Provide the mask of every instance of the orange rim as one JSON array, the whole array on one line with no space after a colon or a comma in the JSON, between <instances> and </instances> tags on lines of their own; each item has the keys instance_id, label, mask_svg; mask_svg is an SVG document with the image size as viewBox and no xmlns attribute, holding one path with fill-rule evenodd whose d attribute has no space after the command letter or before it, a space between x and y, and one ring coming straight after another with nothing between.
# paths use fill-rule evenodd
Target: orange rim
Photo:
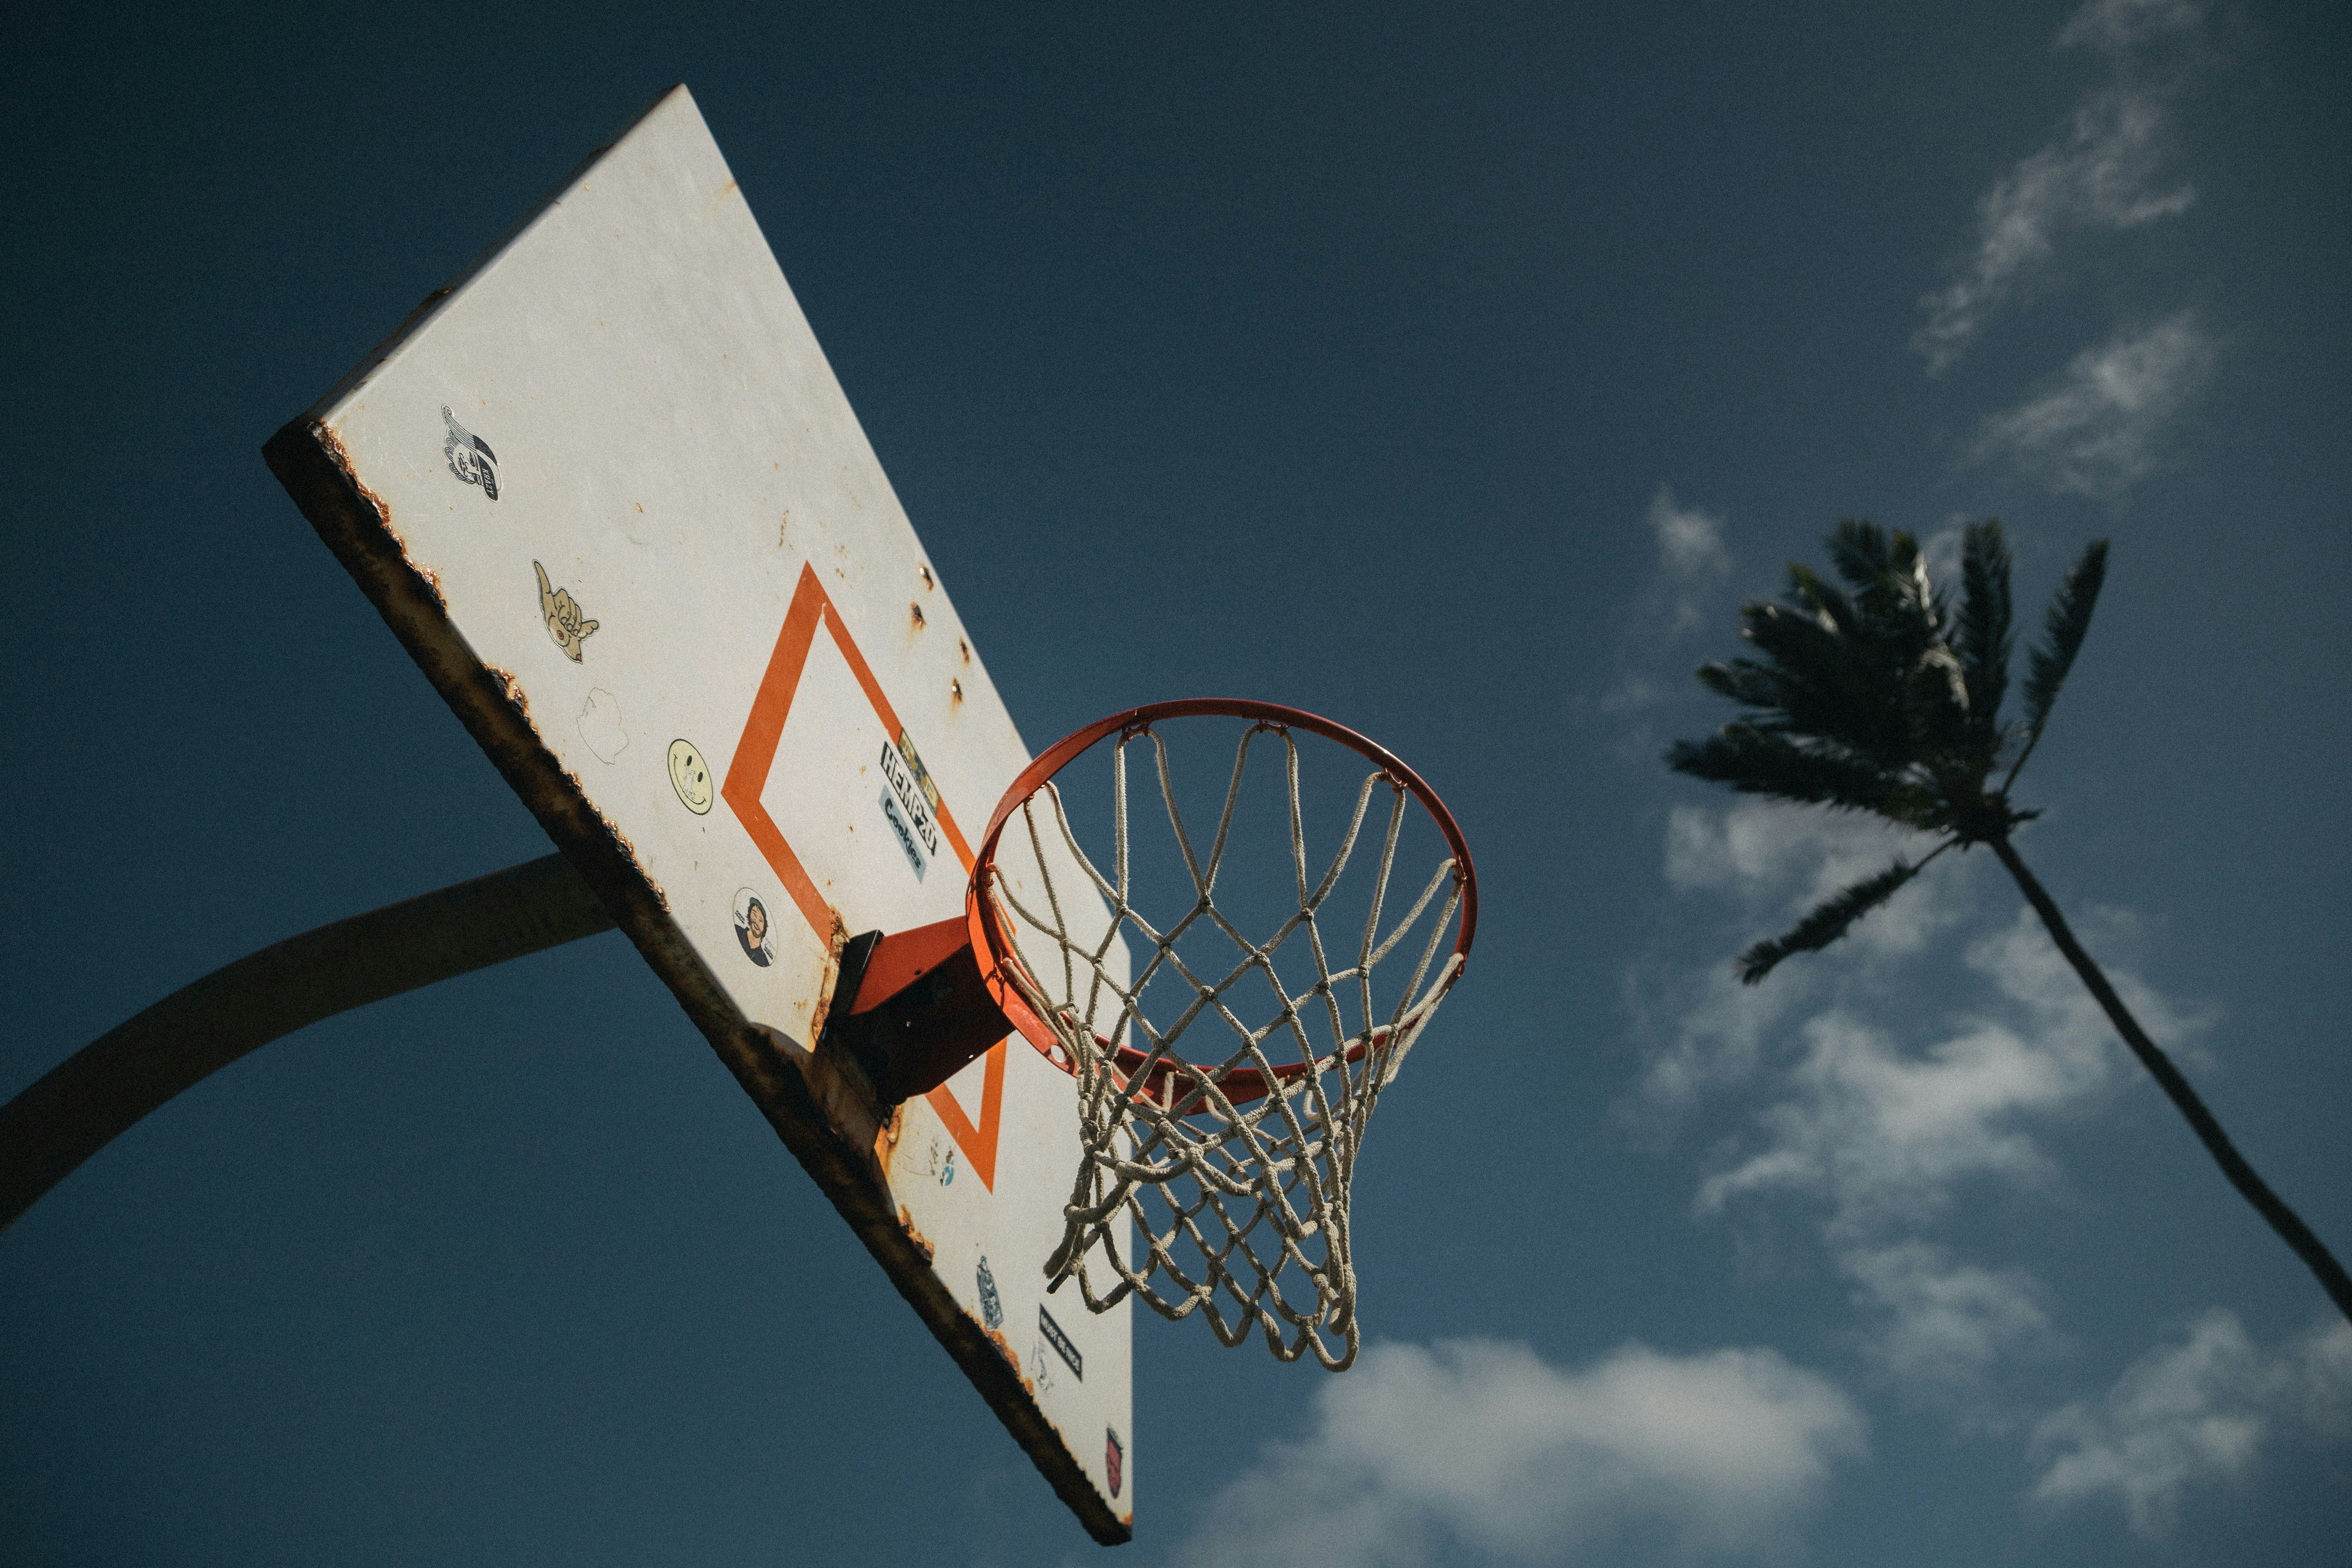
<instances>
[{"instance_id":1,"label":"orange rim","mask_svg":"<svg viewBox=\"0 0 2352 1568\"><path fill-rule=\"evenodd\" d=\"M1258 728L1281 731L1296 729L1322 736L1363 755L1420 802L1441 830L1454 857L1461 926L1452 954L1459 963L1447 987L1461 977L1476 925L1475 869L1458 826L1441 800L1416 773L1383 747L1334 721L1286 706L1245 700L1191 699L1146 705L1110 715L1067 735L1037 756L1001 799L983 836L967 895L967 922L972 949L983 983L1008 1019L1039 1053L1067 1073L1076 1071L1054 1028L1033 1010L1009 972L1016 972L1034 984L993 902L985 895L1002 831L1015 811L1064 767L1101 741L1116 734L1123 741L1146 732L1160 720L1192 717L1230 717L1252 721ZM1265 1074L1255 1066L1235 1068L1216 1078L1217 1068L1163 1057L1150 1068L1144 1090L1156 1101L1171 1106L1183 1092L1182 1080L1213 1081L1230 1102L1241 1105L1267 1093ZM1116 1060L1129 1085L1152 1061L1151 1053L1128 1044L1117 1048ZM1315 1069L1304 1062L1275 1067L1277 1081L1293 1083ZM1351 1063L1381 1044L1385 1026L1345 1053Z\"/></svg>"}]
</instances>

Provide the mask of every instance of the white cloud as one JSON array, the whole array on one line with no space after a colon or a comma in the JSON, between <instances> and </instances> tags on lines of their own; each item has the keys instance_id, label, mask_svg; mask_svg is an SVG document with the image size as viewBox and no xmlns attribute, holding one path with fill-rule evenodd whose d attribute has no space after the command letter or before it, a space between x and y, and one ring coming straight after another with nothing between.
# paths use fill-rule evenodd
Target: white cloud
<instances>
[{"instance_id":1,"label":"white cloud","mask_svg":"<svg viewBox=\"0 0 2352 1568\"><path fill-rule=\"evenodd\" d=\"M2121 1503L2134 1532L2150 1538L2169 1531L2181 1492L2193 1479L2235 1479L2243 1473L2263 1436L2262 1387L2265 1371L2234 1315L2217 1310L2199 1321L2186 1344L2155 1351L2127 1371L2115 1387L2096 1400L2070 1405L2046 1417L2035 1430L2035 1451L2055 1454L2032 1490L2037 1501L2065 1503L2110 1493Z\"/></svg>"},{"instance_id":2,"label":"white cloud","mask_svg":"<svg viewBox=\"0 0 2352 1568\"><path fill-rule=\"evenodd\" d=\"M1719 577L1727 574L1732 562L1721 541L1724 521L1720 515L1676 506L1670 488L1662 484L1654 497L1645 518L1658 542L1662 568L1676 578Z\"/></svg>"},{"instance_id":3,"label":"white cloud","mask_svg":"<svg viewBox=\"0 0 2352 1568\"><path fill-rule=\"evenodd\" d=\"M2300 1404L2299 1415L2313 1430L2336 1437L2352 1434L2352 1321L2326 1322L2306 1334L2295 1348L2295 1367L2289 1383Z\"/></svg>"},{"instance_id":4,"label":"white cloud","mask_svg":"<svg viewBox=\"0 0 2352 1568\"><path fill-rule=\"evenodd\" d=\"M1730 894L1749 940L1778 933L1834 891L1883 869L1898 855L1920 859L1933 840L1859 815L1829 813L1750 798L1723 808L1675 807L1667 816L1664 868L1668 883L1681 892ZM1792 963L1759 987L1737 982L1727 951L1696 973L1679 972L1633 985L1630 1000L1637 1010L1650 1005L1651 994L1672 994L1673 1017L1663 1028L1644 1023L1644 1033L1672 1035L1672 1041L1653 1052L1642 1082L1645 1108L1622 1107L1620 1118L1639 1123L1655 1113L1686 1110L1706 1089L1745 1081L1760 1067L1762 1043L1806 994L1807 966ZM1960 877L1940 862L1937 872L1922 878L1854 928L1842 945L1874 955L1911 952L1958 916Z\"/></svg>"},{"instance_id":5,"label":"white cloud","mask_svg":"<svg viewBox=\"0 0 2352 1568\"><path fill-rule=\"evenodd\" d=\"M1655 1052L1645 1069L1642 1086L1643 1105L1621 1105L1620 1119L1632 1126L1654 1121L1657 1112L1681 1112L1691 1108L1704 1091L1747 1081L1761 1066L1764 1042L1802 993L1794 980L1764 987L1740 984L1727 962L1710 964L1695 975L1676 973L1667 984L1681 1005L1673 1025L1674 1041ZM1632 1005L1639 1011L1645 1005L1645 988L1637 981L1629 986Z\"/></svg>"},{"instance_id":6,"label":"white cloud","mask_svg":"<svg viewBox=\"0 0 2352 1568\"><path fill-rule=\"evenodd\" d=\"M2045 1466L2031 1494L2040 1503L2063 1505L2107 1498L2119 1504L2133 1532L2152 1539L2169 1532L2184 1493L2200 1483L2226 1483L2241 1479L2284 1417L2325 1432L2337 1431L2352 1415L2352 1323L2336 1322L2310 1331L2274 1354L2258 1352L2233 1313L2217 1308L2194 1324L2185 1342L2152 1350L2099 1397L2068 1405L2046 1417L2035 1430L2033 1450Z\"/></svg>"},{"instance_id":7,"label":"white cloud","mask_svg":"<svg viewBox=\"0 0 2352 1568\"><path fill-rule=\"evenodd\" d=\"M1914 1240L1885 1247L1852 1248L1840 1260L1841 1270L1856 1284L1856 1300L1874 1327L1866 1346L1870 1357L1909 1392L1933 1398L1969 1398L1999 1362L2023 1347L2051 1344L2053 1337L2040 1283L2021 1269L1993 1270L1955 1261L1946 1248Z\"/></svg>"},{"instance_id":8,"label":"white cloud","mask_svg":"<svg viewBox=\"0 0 2352 1568\"><path fill-rule=\"evenodd\" d=\"M2105 1014L2029 910L2021 910L2010 925L1976 942L1967 952L1967 963L1992 979L2003 995L2024 1007L2046 1037L2077 1052L2116 1038ZM2118 995L2151 1037L2178 1060L2199 1057L2198 1038L2220 1019L2218 1008L2178 1003L2157 991L2122 961L2137 943L2138 920L2126 911L2093 904L2075 918L2076 935L2097 956L2107 955L2101 967Z\"/></svg>"},{"instance_id":9,"label":"white cloud","mask_svg":"<svg viewBox=\"0 0 2352 1568\"><path fill-rule=\"evenodd\" d=\"M1899 828L1868 814L1832 812L1753 797L1723 808L1675 807L1668 816L1664 870L1669 884L1679 890L1718 889L1738 892L1747 903L1786 913L1800 913L1851 883L1881 871L1898 856L1916 862L1935 846L1934 837ZM1897 951L1911 951L1917 943L1907 937L1895 944ZM1891 908L1871 916L1872 922L1888 919Z\"/></svg>"},{"instance_id":10,"label":"white cloud","mask_svg":"<svg viewBox=\"0 0 2352 1568\"><path fill-rule=\"evenodd\" d=\"M2186 184L2157 194L2150 187L2159 158L2163 117L2155 100L2142 94L2116 91L2099 94L2077 109L2068 138L2029 155L1979 201L1976 251L1959 277L1947 288L1922 300L1931 317L1914 338L1914 347L1925 355L1933 374L1957 361L2023 281L2055 258L2058 239L2069 229L2128 229L2184 212L2194 202L2195 191Z\"/></svg>"},{"instance_id":11,"label":"white cloud","mask_svg":"<svg viewBox=\"0 0 2352 1568\"><path fill-rule=\"evenodd\" d=\"M1766 1110L1759 1119L1769 1136L1767 1148L1704 1183L1697 1200L1701 1213L1718 1211L1734 1199L1779 1189L1818 1194L1830 1204L1832 1237L1863 1237L1892 1223L1921 1223L1948 1207L1957 1183L1985 1175L2028 1186L2045 1183L2053 1172L2049 1160L2017 1122L2024 1112L2054 1110L2078 1099L2105 1079L2105 1053L2072 1047L2072 1041L2026 1038L2000 1024L1985 1022L1916 1054L1848 1015L1832 1011L1805 1024L1806 1056L1792 1076L1792 1097Z\"/></svg>"},{"instance_id":12,"label":"white cloud","mask_svg":"<svg viewBox=\"0 0 2352 1568\"><path fill-rule=\"evenodd\" d=\"M1787 1096L1758 1117L1767 1146L1702 1184L1699 1212L1718 1212L1734 1200L1779 1190L1826 1201L1832 1238L1859 1246L1893 1225L1923 1223L1948 1206L1957 1183L1985 1177L2024 1187L2046 1184L2055 1169L2027 1131L2030 1120L2073 1111L2108 1089L2121 1063L2107 1020L2027 909L2003 929L1970 945L1965 962L1992 981L2008 1005L2005 1017L1964 1018L1958 1031L1918 1050L1840 1007L1819 1014L1800 1026L1806 1048L1787 1079ZM2107 976L2154 1037L2169 1047L2191 1041L2213 1015L2173 1005L2126 969L2109 963Z\"/></svg>"},{"instance_id":13,"label":"white cloud","mask_svg":"<svg viewBox=\"0 0 2352 1568\"><path fill-rule=\"evenodd\" d=\"M2052 1121L2080 1115L2122 1083L2137 1082L2103 1012L2026 907L1956 955L1989 984L1978 1007L1943 1026L1881 1026L1874 1005L1897 986L1914 955L1972 914L1976 892L1961 865L1869 918L1845 944L1789 975L1751 989L1711 971L1683 988L1671 1041L1651 1054L1642 1099L1652 1112L1687 1112L1706 1092L1763 1078L1774 1093L1694 1196L1698 1215L1813 1212L1834 1265L1851 1284L1862 1352L1906 1398L1939 1407L1971 1427L2005 1426L2021 1415L2017 1363L2048 1360L2063 1348L2040 1281L2024 1269L1959 1259L1927 1233L1973 1184L2020 1192L2050 1185L2059 1172L2038 1135ZM1925 842L1869 822L1751 800L1719 810L1680 808L1667 821L1664 872L1676 889L1733 895L1760 932L1766 916L1780 921ZM2189 1055L2213 1015L2171 1003L2126 967L2137 931L2128 915L2094 907L2080 917L2081 932L2142 1023L2176 1055Z\"/></svg>"},{"instance_id":14,"label":"white cloud","mask_svg":"<svg viewBox=\"0 0 2352 1568\"><path fill-rule=\"evenodd\" d=\"M1927 535L1920 542L1921 556L1930 578L1939 592L1950 593L1961 586L1965 531L1971 520L1964 515L1955 515L1948 520L1946 526Z\"/></svg>"},{"instance_id":15,"label":"white cloud","mask_svg":"<svg viewBox=\"0 0 2352 1568\"><path fill-rule=\"evenodd\" d=\"M1734 562L1724 543L1724 516L1677 504L1670 487L1661 483L1643 516L1657 549L1657 567L1622 618L1611 684L1597 704L1602 711L1621 717L1626 724L1615 750L1627 759L1654 757L1662 742L1654 727L1654 710L1676 698L1697 695L1683 639L1717 618L1730 619L1721 595Z\"/></svg>"},{"instance_id":16,"label":"white cloud","mask_svg":"<svg viewBox=\"0 0 2352 1568\"><path fill-rule=\"evenodd\" d=\"M2165 36L2184 33L2196 27L2202 20L2203 7L2186 0L2093 0L2073 16L2055 40L2058 47L2088 47L2114 54L2126 52Z\"/></svg>"},{"instance_id":17,"label":"white cloud","mask_svg":"<svg viewBox=\"0 0 2352 1568\"><path fill-rule=\"evenodd\" d=\"M2179 0L2095 0L2072 19L2057 38L2059 47L2089 46L2107 55L2117 74L2115 82L2089 94L2075 107L2065 133L2021 160L1979 200L1974 246L1951 283L1920 300L1930 318L1912 340L1936 374L1958 359L1990 321L2032 277L2056 258L2061 240L2072 233L2130 230L2187 211L2197 196L2192 185L2159 183L2167 131L2164 93L2136 79L2131 56L2141 45L2193 30L2202 13Z\"/></svg>"},{"instance_id":18,"label":"white cloud","mask_svg":"<svg viewBox=\"0 0 2352 1568\"><path fill-rule=\"evenodd\" d=\"M1346 1378L1323 1382L1316 1395L1313 1432L1300 1442L1271 1444L1206 1506L1201 1526L1175 1555L1181 1563L1362 1568L1445 1561L1546 1562L1627 1532L1666 1536L1684 1552L1741 1552L1781 1542L1842 1461L1864 1452L1864 1417L1835 1385L1766 1350L1727 1350L1680 1357L1630 1344L1580 1370L1559 1369L1522 1343L1457 1340L1431 1346L1375 1345Z\"/></svg>"},{"instance_id":19,"label":"white cloud","mask_svg":"<svg viewBox=\"0 0 2352 1568\"><path fill-rule=\"evenodd\" d=\"M1668 814L1664 870L1669 884L1680 891L1717 890L1737 893L1758 938L1775 935L1833 894L1885 869L1898 857L1917 865L1935 846L1936 839L1859 813L1835 813L1752 797L1725 808L1675 807ZM1949 856L1851 929L1840 945L1878 955L1917 952L1931 934L1957 920L1963 899L1964 866Z\"/></svg>"},{"instance_id":20,"label":"white cloud","mask_svg":"<svg viewBox=\"0 0 2352 1568\"><path fill-rule=\"evenodd\" d=\"M2012 408L1988 417L1981 425L1974 455L1979 459L2002 456L2056 490L2102 498L2116 496L2156 470L2162 462L2158 437L2200 386L2210 370L2215 347L2191 313L2185 310L2142 329L2128 329L2076 356L2050 389Z\"/></svg>"}]
</instances>

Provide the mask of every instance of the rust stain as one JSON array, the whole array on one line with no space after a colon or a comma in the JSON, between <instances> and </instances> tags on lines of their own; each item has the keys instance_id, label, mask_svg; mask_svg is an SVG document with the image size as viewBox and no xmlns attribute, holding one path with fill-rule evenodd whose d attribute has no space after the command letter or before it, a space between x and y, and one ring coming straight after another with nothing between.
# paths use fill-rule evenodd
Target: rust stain
<instances>
[{"instance_id":1,"label":"rust stain","mask_svg":"<svg viewBox=\"0 0 2352 1568\"><path fill-rule=\"evenodd\" d=\"M837 1138L841 1139L877 1198L887 1194L887 1173L875 1159L884 1114L862 1069L849 1052L815 1050L823 1039L822 1024L832 1001L829 994L816 1011L805 1052L796 1047L793 1059L802 1066L810 1093ZM837 989L838 954L846 931L836 917L827 963L835 972L826 976L828 993Z\"/></svg>"},{"instance_id":2,"label":"rust stain","mask_svg":"<svg viewBox=\"0 0 2352 1568\"><path fill-rule=\"evenodd\" d=\"M529 706L527 695L520 681L509 671L500 667L486 664L482 667L491 678L501 685L507 702L525 721L529 722Z\"/></svg>"},{"instance_id":3,"label":"rust stain","mask_svg":"<svg viewBox=\"0 0 2352 1568\"><path fill-rule=\"evenodd\" d=\"M807 1033L812 1047L823 1038L838 977L840 956L847 937L846 928L836 910L834 914L833 928L828 938L826 956L819 978L819 999L811 1013Z\"/></svg>"},{"instance_id":4,"label":"rust stain","mask_svg":"<svg viewBox=\"0 0 2352 1568\"><path fill-rule=\"evenodd\" d=\"M971 660L971 653L968 641L960 637L958 643L960 655L962 662L968 664Z\"/></svg>"},{"instance_id":5,"label":"rust stain","mask_svg":"<svg viewBox=\"0 0 2352 1568\"><path fill-rule=\"evenodd\" d=\"M434 606L446 620L448 613L446 600L440 587L437 574L418 563L409 551L404 539L394 526L390 506L361 479L347 448L336 432L322 421L313 421L310 426L316 439L344 479L373 511L381 530L394 544L403 565L422 584Z\"/></svg>"},{"instance_id":6,"label":"rust stain","mask_svg":"<svg viewBox=\"0 0 2352 1568\"><path fill-rule=\"evenodd\" d=\"M590 818L622 856L657 907L667 914L672 907L665 889L652 879L632 841L601 808L595 805L579 775L564 768L560 774L587 812ZM509 677L509 690L516 689Z\"/></svg>"},{"instance_id":7,"label":"rust stain","mask_svg":"<svg viewBox=\"0 0 2352 1568\"><path fill-rule=\"evenodd\" d=\"M983 1328L982 1331L1020 1380L1024 1389L1034 1397L1034 1390L1033 1380L1022 1373L1020 1358L1002 1331Z\"/></svg>"},{"instance_id":8,"label":"rust stain","mask_svg":"<svg viewBox=\"0 0 2352 1568\"><path fill-rule=\"evenodd\" d=\"M665 889L654 880L630 838L621 831L610 817L598 809L594 816L612 840L625 855L658 908L666 913L670 910L671 906Z\"/></svg>"},{"instance_id":9,"label":"rust stain","mask_svg":"<svg viewBox=\"0 0 2352 1568\"><path fill-rule=\"evenodd\" d=\"M917 1229L913 1222L910 1209L902 1204L898 1212L900 1227L912 1244L922 1255L927 1262L935 1261L936 1247Z\"/></svg>"},{"instance_id":10,"label":"rust stain","mask_svg":"<svg viewBox=\"0 0 2352 1568\"><path fill-rule=\"evenodd\" d=\"M888 1119L877 1131L875 1149L876 1156L886 1171L890 1167L904 1131L905 1103L892 1106Z\"/></svg>"},{"instance_id":11,"label":"rust stain","mask_svg":"<svg viewBox=\"0 0 2352 1568\"><path fill-rule=\"evenodd\" d=\"M919 574L924 587L927 591L934 588L935 583L928 565L919 563Z\"/></svg>"},{"instance_id":12,"label":"rust stain","mask_svg":"<svg viewBox=\"0 0 2352 1568\"><path fill-rule=\"evenodd\" d=\"M360 482L346 447L335 431L322 421L313 421L311 427L318 442L326 451L333 463L376 511L380 521L388 519L388 510L379 497Z\"/></svg>"},{"instance_id":13,"label":"rust stain","mask_svg":"<svg viewBox=\"0 0 2352 1568\"><path fill-rule=\"evenodd\" d=\"M960 706L963 700L964 693L960 679L951 679L950 685L951 706Z\"/></svg>"}]
</instances>

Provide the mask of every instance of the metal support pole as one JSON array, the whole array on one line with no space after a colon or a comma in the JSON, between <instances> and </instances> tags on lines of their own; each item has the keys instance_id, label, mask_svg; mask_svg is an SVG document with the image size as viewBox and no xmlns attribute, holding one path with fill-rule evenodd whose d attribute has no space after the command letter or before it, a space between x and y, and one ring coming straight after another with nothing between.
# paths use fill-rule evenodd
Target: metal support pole
<instances>
[{"instance_id":1,"label":"metal support pole","mask_svg":"<svg viewBox=\"0 0 2352 1568\"><path fill-rule=\"evenodd\" d=\"M341 1012L612 929L614 922L587 884L559 853L305 932L236 961L172 994L65 1060L0 1109L0 1231L121 1132L173 1097L260 1046Z\"/></svg>"}]
</instances>

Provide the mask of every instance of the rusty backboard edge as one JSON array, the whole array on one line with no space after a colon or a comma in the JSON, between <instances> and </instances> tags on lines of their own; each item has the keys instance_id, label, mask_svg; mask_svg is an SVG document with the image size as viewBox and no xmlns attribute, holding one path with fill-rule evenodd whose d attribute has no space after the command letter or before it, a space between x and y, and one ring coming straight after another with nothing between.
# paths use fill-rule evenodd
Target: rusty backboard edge
<instances>
[{"instance_id":1,"label":"rusty backboard edge","mask_svg":"<svg viewBox=\"0 0 2352 1568\"><path fill-rule=\"evenodd\" d=\"M776 1131L1095 1541L1109 1546L1131 1540L1131 1522L1109 1510L1057 1433L1030 1402L1019 1372L977 1322L962 1311L934 1274L927 1253L891 1209L874 1150L880 1129L874 1103L853 1066L844 1073L775 1031L743 1018L670 921L662 894L639 866L628 843L583 799L556 757L542 746L501 678L483 667L449 620L436 586L412 564L388 515L349 469L331 432L306 415L282 427L262 449L273 473L486 754L583 877Z\"/></svg>"}]
</instances>

